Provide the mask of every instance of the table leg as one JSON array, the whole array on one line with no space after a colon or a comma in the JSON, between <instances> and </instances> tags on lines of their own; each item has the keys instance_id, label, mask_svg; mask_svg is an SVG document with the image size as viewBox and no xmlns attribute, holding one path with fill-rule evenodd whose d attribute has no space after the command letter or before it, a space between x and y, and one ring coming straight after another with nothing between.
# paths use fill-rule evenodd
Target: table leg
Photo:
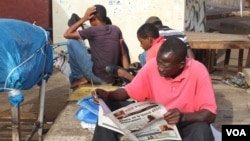
<instances>
[{"instance_id":1,"label":"table leg","mask_svg":"<svg viewBox=\"0 0 250 141\"><path fill-rule=\"evenodd\" d=\"M226 53L225 58L223 69L222 77L223 79L226 78L228 67L230 57L231 51L231 49L226 49Z\"/></svg>"},{"instance_id":2,"label":"table leg","mask_svg":"<svg viewBox=\"0 0 250 141\"><path fill-rule=\"evenodd\" d=\"M250 50L249 48L247 56L246 61L245 67L248 68L250 68Z\"/></svg>"},{"instance_id":3,"label":"table leg","mask_svg":"<svg viewBox=\"0 0 250 141\"><path fill-rule=\"evenodd\" d=\"M239 49L239 53L238 64L238 72L242 72L243 68L243 56L244 50L243 49Z\"/></svg>"}]
</instances>

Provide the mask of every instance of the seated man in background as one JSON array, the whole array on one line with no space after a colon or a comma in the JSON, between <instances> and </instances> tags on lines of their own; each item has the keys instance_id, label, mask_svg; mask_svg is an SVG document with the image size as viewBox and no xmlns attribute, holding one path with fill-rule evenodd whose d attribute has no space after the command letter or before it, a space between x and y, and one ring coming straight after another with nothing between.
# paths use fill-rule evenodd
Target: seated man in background
<instances>
[{"instance_id":1,"label":"seated man in background","mask_svg":"<svg viewBox=\"0 0 250 141\"><path fill-rule=\"evenodd\" d=\"M164 105L168 112L161 116L170 124L176 124L183 141L215 141L210 126L210 124L214 122L216 117L217 109L214 92L210 76L205 66L192 58L187 58L187 47L181 40L175 37L169 37L162 45L157 53L157 57L152 59L143 66L132 81L123 88L120 88L113 91L106 91L102 89L97 89L91 93L95 102L98 103L98 97L103 99L106 102L110 109L115 110L121 108L124 104L124 102L130 102L125 100L131 98L137 101L144 101L148 100L154 102ZM115 141L119 140L119 134L106 128L100 127L97 123L92 141L98 141L102 140L109 141Z\"/></svg>"},{"instance_id":2,"label":"seated man in background","mask_svg":"<svg viewBox=\"0 0 250 141\"><path fill-rule=\"evenodd\" d=\"M159 37L159 33L157 27L152 24L148 23L144 23L146 24L141 25L137 31L137 37L140 43L140 44L144 51L148 52L147 55L148 56L140 56L139 60L141 61L130 65L139 64L139 68L142 66L151 59L155 57L159 48L164 41L165 40L164 37L160 36ZM118 66L108 66L108 70L107 71L112 74L117 75L120 77L125 78L130 81L134 78L134 75L133 75L123 68Z\"/></svg>"},{"instance_id":3,"label":"seated man in background","mask_svg":"<svg viewBox=\"0 0 250 141\"><path fill-rule=\"evenodd\" d=\"M106 66L111 65L122 65L123 67L127 67L129 63L128 55L121 54L126 52L122 46L123 39L121 31L118 27L114 25L108 24L110 21L106 15L106 10L104 6L100 5L95 5L86 9L85 15L67 29L63 36L67 39L71 39L68 42L68 50L70 62L71 72L72 72L70 76L71 88L74 88L81 84L85 84L91 81L96 84L102 84L111 83L114 77L110 74L105 71ZM88 52L86 48L83 44L81 40L86 40L84 39L88 39L90 46L91 56ZM87 21L89 21L91 25L90 27L78 31L78 28L83 25Z\"/></svg>"},{"instance_id":4,"label":"seated man in background","mask_svg":"<svg viewBox=\"0 0 250 141\"><path fill-rule=\"evenodd\" d=\"M173 29L172 29L167 26L163 25L161 19L158 17L156 16L152 16L148 18L145 23L151 23L155 25L159 30L160 37L161 36L162 36L167 39L169 37L176 37L183 41L186 45L188 49L187 52L187 56L193 58L194 58L194 55L188 41L186 36L183 32Z\"/></svg>"},{"instance_id":5,"label":"seated man in background","mask_svg":"<svg viewBox=\"0 0 250 141\"><path fill-rule=\"evenodd\" d=\"M143 26L147 23L153 24L157 29L161 38L163 37L166 39L170 37L176 37L183 41L186 45L187 49L187 57L194 58L194 55L187 39L186 35L182 32L168 27L163 25L161 20L156 16L151 16L146 20L144 25L143 25L138 29L137 34L138 39L141 43L142 48L143 46L144 52L139 55L139 61L141 62L137 62L130 65L132 66L136 66L137 68L141 68L146 62L146 60L150 60L148 59L155 57L159 47L155 46L151 48L152 47L150 46L154 45L148 37L149 33L145 33L150 31L148 30L150 29L152 33L153 28L143 29ZM119 76L120 77L125 78L130 81L135 77L133 76L132 76L128 73L126 73L124 69L120 67L113 67L116 69L113 69L113 74L115 74ZM146 47L147 48L146 50L143 44L150 47ZM162 40L157 39L160 40L156 42L161 42ZM145 42L144 43L141 41L145 40ZM151 49L148 51L149 48Z\"/></svg>"}]
</instances>

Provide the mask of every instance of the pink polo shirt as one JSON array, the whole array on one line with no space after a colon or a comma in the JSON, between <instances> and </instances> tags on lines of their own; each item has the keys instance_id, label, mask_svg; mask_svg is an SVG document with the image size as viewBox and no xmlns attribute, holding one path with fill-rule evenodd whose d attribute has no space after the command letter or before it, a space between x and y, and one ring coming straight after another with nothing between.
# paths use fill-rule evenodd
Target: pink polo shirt
<instances>
[{"instance_id":1,"label":"pink polo shirt","mask_svg":"<svg viewBox=\"0 0 250 141\"><path fill-rule=\"evenodd\" d=\"M160 47L165 40L164 37L160 36L156 39L155 39L150 49L147 50L146 61L147 62L151 59L157 56L157 53Z\"/></svg>"},{"instance_id":2,"label":"pink polo shirt","mask_svg":"<svg viewBox=\"0 0 250 141\"><path fill-rule=\"evenodd\" d=\"M157 68L157 63L155 58L154 58L147 62L145 66L140 69L133 81L126 85L125 89L128 93L130 97L138 101L143 101L148 99L148 100L160 103L165 105L166 109L178 108L181 112L193 112L198 111L202 109L206 109L211 112L216 114L217 108L214 92L210 76L205 66L199 62L193 59L189 58L186 59L186 65L182 73L174 79L170 78L166 78L159 75Z\"/></svg>"}]
</instances>

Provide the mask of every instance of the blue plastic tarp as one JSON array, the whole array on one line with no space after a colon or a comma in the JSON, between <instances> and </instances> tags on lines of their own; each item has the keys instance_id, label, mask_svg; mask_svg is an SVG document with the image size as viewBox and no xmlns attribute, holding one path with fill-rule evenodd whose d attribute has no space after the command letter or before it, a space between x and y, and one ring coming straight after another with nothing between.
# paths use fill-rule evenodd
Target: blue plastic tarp
<instances>
[{"instance_id":1,"label":"blue plastic tarp","mask_svg":"<svg viewBox=\"0 0 250 141\"><path fill-rule=\"evenodd\" d=\"M92 96L88 96L88 97L80 99L77 103L80 107L75 114L75 118L81 121L85 121L83 122L91 124L96 124L98 119L99 106L94 103Z\"/></svg>"},{"instance_id":2,"label":"blue plastic tarp","mask_svg":"<svg viewBox=\"0 0 250 141\"><path fill-rule=\"evenodd\" d=\"M22 90L26 90L31 88L37 84L41 84L41 79L48 79L52 73L53 69L53 50L50 44L49 36L49 32L40 27L27 22L13 19L0 19L0 91Z\"/></svg>"}]
</instances>

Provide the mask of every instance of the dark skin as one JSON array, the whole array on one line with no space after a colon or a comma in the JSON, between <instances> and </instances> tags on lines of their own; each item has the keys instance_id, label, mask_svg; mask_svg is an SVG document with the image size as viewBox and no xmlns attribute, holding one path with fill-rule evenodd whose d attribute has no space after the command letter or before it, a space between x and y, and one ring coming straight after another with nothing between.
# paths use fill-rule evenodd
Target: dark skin
<instances>
[{"instance_id":1,"label":"dark skin","mask_svg":"<svg viewBox=\"0 0 250 141\"><path fill-rule=\"evenodd\" d=\"M182 112L177 108L173 108L175 109L168 109L168 112L163 115L165 120L170 124L176 124L182 122L202 122L213 123L216 117L216 115L205 109L202 109L199 111L187 113ZM185 65L185 61L183 61L179 62L175 61L175 54L172 52L167 52L165 53L160 53L157 57L158 70L161 76L164 77L168 78L169 77L174 78L181 74ZM128 93L122 88L120 88L114 91L106 91L101 89L97 89L93 92L92 93L95 102L98 103L98 101L97 97L103 98L105 100L118 100L120 101L128 99L129 97Z\"/></svg>"},{"instance_id":2,"label":"dark skin","mask_svg":"<svg viewBox=\"0 0 250 141\"><path fill-rule=\"evenodd\" d=\"M97 9L93 6L91 7L89 7L86 11L83 17L78 21L74 24L68 28L64 34L64 37L67 39L81 39L81 37L78 32L77 29L84 23L89 20L92 27L93 26L97 26L104 25L106 24L102 22L96 18L93 14L96 10Z\"/></svg>"}]
</instances>

